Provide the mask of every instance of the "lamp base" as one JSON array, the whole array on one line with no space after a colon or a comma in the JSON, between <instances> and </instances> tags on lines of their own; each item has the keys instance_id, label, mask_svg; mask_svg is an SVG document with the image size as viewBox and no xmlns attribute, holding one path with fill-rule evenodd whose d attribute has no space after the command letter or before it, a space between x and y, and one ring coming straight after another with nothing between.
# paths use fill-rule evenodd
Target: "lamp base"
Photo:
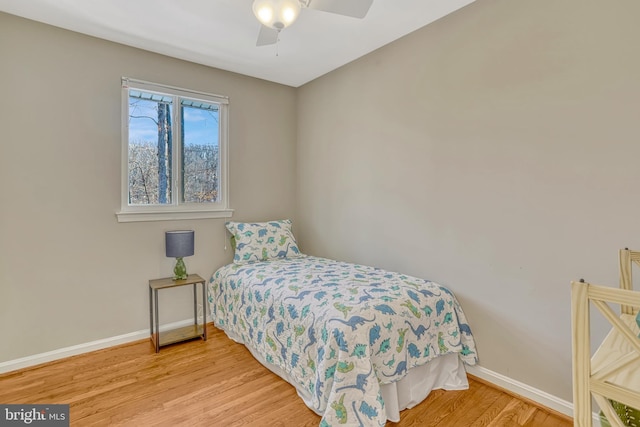
<instances>
[{"instance_id":1,"label":"lamp base","mask_svg":"<svg viewBox=\"0 0 640 427\"><path fill-rule=\"evenodd\" d=\"M182 257L176 257L176 264L174 270L174 275L173 280L185 280L188 276L185 263L184 262Z\"/></svg>"}]
</instances>

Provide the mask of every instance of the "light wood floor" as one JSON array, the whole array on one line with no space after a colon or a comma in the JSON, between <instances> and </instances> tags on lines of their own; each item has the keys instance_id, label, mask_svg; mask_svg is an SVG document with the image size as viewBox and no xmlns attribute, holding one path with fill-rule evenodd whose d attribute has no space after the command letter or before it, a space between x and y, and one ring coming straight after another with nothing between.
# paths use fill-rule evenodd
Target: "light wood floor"
<instances>
[{"instance_id":1,"label":"light wood floor","mask_svg":"<svg viewBox=\"0 0 640 427\"><path fill-rule=\"evenodd\" d=\"M122 425L139 427L150 426L290 426L295 427L318 426L320 418L307 408L291 386L259 364L244 347L228 339L224 333L210 325L208 342L196 340L165 347L157 355L146 340L81 355L38 366L0 375L0 403L49 404L70 404L71 426L97 425L102 426ZM434 391L422 404L401 413L401 421L387 426L436 426L440 427L521 426L542 427L573 426L570 419L540 408L529 402L507 394L471 377L469 391Z\"/></svg>"}]
</instances>

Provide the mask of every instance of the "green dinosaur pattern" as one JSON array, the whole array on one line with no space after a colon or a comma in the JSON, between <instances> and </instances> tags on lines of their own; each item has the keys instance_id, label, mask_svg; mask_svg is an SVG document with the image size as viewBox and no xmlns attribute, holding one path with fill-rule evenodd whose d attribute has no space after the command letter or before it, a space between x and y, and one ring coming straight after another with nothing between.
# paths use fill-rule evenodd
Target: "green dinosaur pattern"
<instances>
[{"instance_id":1,"label":"green dinosaur pattern","mask_svg":"<svg viewBox=\"0 0 640 427\"><path fill-rule=\"evenodd\" d=\"M334 307L343 314L345 319L347 318L349 311L350 311L354 308L352 307L348 307L341 303L334 303Z\"/></svg>"},{"instance_id":2,"label":"green dinosaur pattern","mask_svg":"<svg viewBox=\"0 0 640 427\"><path fill-rule=\"evenodd\" d=\"M408 330L408 328L401 328L397 330L398 334L396 352L399 353L403 350L405 341L405 335Z\"/></svg>"},{"instance_id":3,"label":"green dinosaur pattern","mask_svg":"<svg viewBox=\"0 0 640 427\"><path fill-rule=\"evenodd\" d=\"M441 333L440 331L438 334L438 343L439 349L441 354L444 354L448 352L448 349L444 342L443 335L442 331Z\"/></svg>"},{"instance_id":4,"label":"green dinosaur pattern","mask_svg":"<svg viewBox=\"0 0 640 427\"><path fill-rule=\"evenodd\" d=\"M407 307L410 311L416 318L420 318L421 316L421 314L417 307L414 307L416 306L412 304L410 300L406 300L403 304L400 305Z\"/></svg>"},{"instance_id":5,"label":"green dinosaur pattern","mask_svg":"<svg viewBox=\"0 0 640 427\"><path fill-rule=\"evenodd\" d=\"M345 394L342 394L339 401L335 401L331 403L331 408L335 411L337 420L341 424L345 424L348 420L347 411L344 402Z\"/></svg>"},{"instance_id":6,"label":"green dinosaur pattern","mask_svg":"<svg viewBox=\"0 0 640 427\"><path fill-rule=\"evenodd\" d=\"M466 364L475 364L477 360L475 344L462 309L450 291L433 282L369 267L307 256L226 265L215 272L209 281L207 298L213 322L235 340L248 346L261 361L284 372L310 407L323 416L319 425L333 427L345 425L385 426L386 414L379 386L402 379L409 369L426 363L442 354L457 353ZM268 241L268 237L256 228L253 236Z\"/></svg>"},{"instance_id":7,"label":"green dinosaur pattern","mask_svg":"<svg viewBox=\"0 0 640 427\"><path fill-rule=\"evenodd\" d=\"M352 362L348 362L339 361L337 365L337 370L341 373L347 373L353 370L354 368L354 363Z\"/></svg>"}]
</instances>

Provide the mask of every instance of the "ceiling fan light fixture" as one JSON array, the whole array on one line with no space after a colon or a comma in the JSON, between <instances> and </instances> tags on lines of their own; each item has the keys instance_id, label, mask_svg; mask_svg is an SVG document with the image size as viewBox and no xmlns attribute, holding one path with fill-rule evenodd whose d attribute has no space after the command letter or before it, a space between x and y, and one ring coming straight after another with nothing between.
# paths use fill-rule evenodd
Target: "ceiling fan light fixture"
<instances>
[{"instance_id":1,"label":"ceiling fan light fixture","mask_svg":"<svg viewBox=\"0 0 640 427\"><path fill-rule=\"evenodd\" d=\"M278 30L282 30L294 22L300 13L301 7L299 0L254 0L252 8L255 16L264 26Z\"/></svg>"}]
</instances>

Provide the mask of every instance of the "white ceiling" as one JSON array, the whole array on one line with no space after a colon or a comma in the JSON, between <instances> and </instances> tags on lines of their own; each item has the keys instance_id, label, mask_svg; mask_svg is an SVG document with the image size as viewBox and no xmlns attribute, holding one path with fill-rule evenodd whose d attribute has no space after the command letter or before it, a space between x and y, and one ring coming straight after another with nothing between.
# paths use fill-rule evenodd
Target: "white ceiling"
<instances>
[{"instance_id":1,"label":"white ceiling","mask_svg":"<svg viewBox=\"0 0 640 427\"><path fill-rule=\"evenodd\" d=\"M186 60L295 87L306 83L436 20L474 1L470 0L375 0L367 16L362 20L310 9L303 9L297 21L282 31L278 45L255 47L260 26L252 12L252 0L0 0L0 10L12 14L93 36Z\"/></svg>"}]
</instances>

